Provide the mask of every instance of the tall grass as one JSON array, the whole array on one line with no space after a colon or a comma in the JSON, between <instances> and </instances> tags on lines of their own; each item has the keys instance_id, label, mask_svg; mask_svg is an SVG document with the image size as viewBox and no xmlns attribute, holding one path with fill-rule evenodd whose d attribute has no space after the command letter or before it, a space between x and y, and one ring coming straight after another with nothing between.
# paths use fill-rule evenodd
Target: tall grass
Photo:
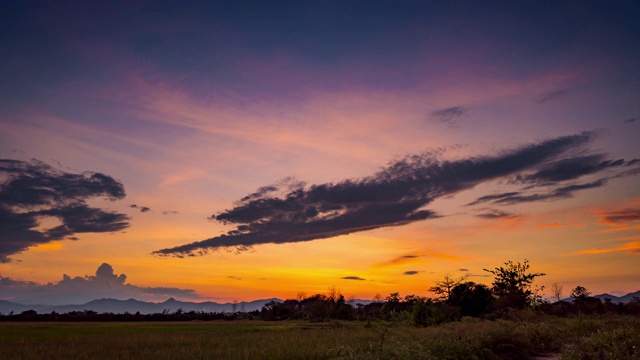
<instances>
[{"instance_id":1,"label":"tall grass","mask_svg":"<svg viewBox=\"0 0 640 360\"><path fill-rule=\"evenodd\" d=\"M592 317L560 318L520 313L511 320L480 320L466 317L462 321L423 328L412 327L400 321L388 322L338 322L314 324L303 322L267 322L257 321L161 323L96 323L64 324L40 323L0 324L0 359L263 359L525 359L547 353L562 353L563 359L640 359L640 319L633 317Z\"/></svg>"}]
</instances>

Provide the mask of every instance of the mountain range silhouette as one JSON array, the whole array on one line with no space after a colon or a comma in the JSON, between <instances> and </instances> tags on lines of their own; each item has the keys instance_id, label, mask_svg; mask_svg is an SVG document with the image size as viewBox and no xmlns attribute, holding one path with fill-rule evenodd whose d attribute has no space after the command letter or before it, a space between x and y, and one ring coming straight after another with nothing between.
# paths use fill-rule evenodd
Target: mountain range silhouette
<instances>
[{"instance_id":1,"label":"mountain range silhouette","mask_svg":"<svg viewBox=\"0 0 640 360\"><path fill-rule=\"evenodd\" d=\"M4 300L0 300L0 314L19 313L29 310L33 310L41 314L54 312L62 314L71 312L88 310L100 313L108 313L121 314L126 312L131 313L150 314L168 312L172 313L181 310L187 312L191 311L202 312L216 312L220 313L238 311L248 312L261 309L267 303L271 301L283 302L277 298L261 299L248 302L244 301L235 303L197 302L180 301L173 298L158 303L141 301L134 299L122 300L107 298L93 300L84 304L54 305L25 305ZM608 298L614 303L628 303L635 298L640 298L640 290L619 297L606 293L592 296L603 301ZM356 299L354 303L368 304L373 301ZM572 298L565 298L560 301L572 301Z\"/></svg>"}]
</instances>

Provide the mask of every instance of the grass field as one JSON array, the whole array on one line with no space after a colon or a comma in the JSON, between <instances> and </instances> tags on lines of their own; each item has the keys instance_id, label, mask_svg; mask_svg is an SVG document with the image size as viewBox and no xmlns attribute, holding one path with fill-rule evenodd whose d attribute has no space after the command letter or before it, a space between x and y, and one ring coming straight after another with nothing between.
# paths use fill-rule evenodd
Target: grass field
<instances>
[{"instance_id":1,"label":"grass field","mask_svg":"<svg viewBox=\"0 0 640 360\"><path fill-rule=\"evenodd\" d=\"M566 319L531 315L512 320L491 321L471 319L425 328L415 328L401 322L338 322L320 323L298 322L230 321L158 323L0 323L0 359L339 359L524 359L546 354L562 354L562 359L640 359L640 319L633 317L581 317Z\"/></svg>"}]
</instances>

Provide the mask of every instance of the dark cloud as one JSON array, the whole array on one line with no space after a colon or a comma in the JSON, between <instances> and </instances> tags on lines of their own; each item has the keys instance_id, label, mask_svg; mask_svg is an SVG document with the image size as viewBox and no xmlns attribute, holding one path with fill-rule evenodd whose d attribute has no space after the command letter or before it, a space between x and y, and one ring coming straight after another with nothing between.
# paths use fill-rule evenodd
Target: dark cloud
<instances>
[{"instance_id":1,"label":"dark cloud","mask_svg":"<svg viewBox=\"0 0 640 360\"><path fill-rule=\"evenodd\" d=\"M170 248L154 251L154 255L171 255L181 257L193 254L202 254L209 250L234 247L244 250L254 245L272 243L280 244L315 240L385 227L405 225L412 222L439 217L435 212L424 208L434 200L472 188L481 183L492 180L510 178L526 179L529 175L538 173L561 160L584 156L588 144L595 136L594 131L555 138L509 150L495 156L479 156L453 161L439 160L433 153L410 156L392 163L373 175L358 179L348 179L340 182L291 188L286 185L273 186L278 190L259 191L234 204L232 208L211 216L213 220L237 227L225 234L201 241ZM529 201L566 197L581 189L605 185L603 180L595 183L577 184L565 184L560 181L550 194L534 195L517 192L495 195L473 203L492 200L503 203ZM526 183L527 187L537 186L545 190L550 188L550 184L538 184L538 178L550 177L550 175L539 175ZM280 196L273 196L274 192L282 192Z\"/></svg>"},{"instance_id":2,"label":"dark cloud","mask_svg":"<svg viewBox=\"0 0 640 360\"><path fill-rule=\"evenodd\" d=\"M537 102L540 106L541 105L547 102L558 98L566 94L568 92L565 90L555 90L557 91L553 91L542 94L538 97Z\"/></svg>"},{"instance_id":3,"label":"dark cloud","mask_svg":"<svg viewBox=\"0 0 640 360\"><path fill-rule=\"evenodd\" d=\"M164 215L168 215L177 214L179 213L176 211L162 211L163 216Z\"/></svg>"},{"instance_id":4,"label":"dark cloud","mask_svg":"<svg viewBox=\"0 0 640 360\"><path fill-rule=\"evenodd\" d=\"M630 209L625 209L616 211L606 212L602 218L607 222L617 224L622 224L636 221L640 221L640 209L628 208Z\"/></svg>"},{"instance_id":5,"label":"dark cloud","mask_svg":"<svg viewBox=\"0 0 640 360\"><path fill-rule=\"evenodd\" d=\"M489 209L485 212L477 215L477 217L488 219L510 218L517 217L517 215L495 209Z\"/></svg>"},{"instance_id":6,"label":"dark cloud","mask_svg":"<svg viewBox=\"0 0 640 360\"><path fill-rule=\"evenodd\" d=\"M25 304L46 304L51 305L74 304L81 304L95 299L110 298L124 300L132 298L145 301L162 301L172 297L184 299L197 299L202 298L193 290L168 287L142 287L126 283L127 276L123 274L115 274L111 265L104 263L96 271L95 275L87 275L83 277L71 277L65 274L59 282L44 284L40 284L29 281L21 281L0 277L0 299L9 300Z\"/></svg>"},{"instance_id":7,"label":"dark cloud","mask_svg":"<svg viewBox=\"0 0 640 360\"><path fill-rule=\"evenodd\" d=\"M493 275L483 274L467 274L468 277L474 277L487 278L492 276Z\"/></svg>"},{"instance_id":8,"label":"dark cloud","mask_svg":"<svg viewBox=\"0 0 640 360\"><path fill-rule=\"evenodd\" d=\"M513 196L517 196L521 193L517 192L506 192L506 193L487 195L480 197L474 201L468 204L468 206L476 205L482 203L495 201L499 201L500 199L507 198Z\"/></svg>"},{"instance_id":9,"label":"dark cloud","mask_svg":"<svg viewBox=\"0 0 640 360\"><path fill-rule=\"evenodd\" d=\"M626 120L624 120L624 123L632 123L638 121L639 118L630 118Z\"/></svg>"},{"instance_id":10,"label":"dark cloud","mask_svg":"<svg viewBox=\"0 0 640 360\"><path fill-rule=\"evenodd\" d=\"M577 179L582 176L599 172L609 168L619 167L625 165L624 159L612 160L608 160L601 154L578 156L558 160L551 163L532 174L522 175L515 176L512 181L518 183L539 183L554 182Z\"/></svg>"},{"instance_id":11,"label":"dark cloud","mask_svg":"<svg viewBox=\"0 0 640 360\"><path fill-rule=\"evenodd\" d=\"M366 279L356 276L345 276L347 277L343 277L340 279L346 280L350 280L365 281Z\"/></svg>"},{"instance_id":12,"label":"dark cloud","mask_svg":"<svg viewBox=\"0 0 640 360\"><path fill-rule=\"evenodd\" d=\"M227 278L235 280L241 280L243 279L236 276L227 276Z\"/></svg>"},{"instance_id":13,"label":"dark cloud","mask_svg":"<svg viewBox=\"0 0 640 360\"><path fill-rule=\"evenodd\" d=\"M461 268L459 269L458 270L458 271L463 272L469 272L469 269L465 268Z\"/></svg>"},{"instance_id":14,"label":"dark cloud","mask_svg":"<svg viewBox=\"0 0 640 360\"><path fill-rule=\"evenodd\" d=\"M419 271L412 270L410 271L406 271L402 274L405 275L415 275L419 273Z\"/></svg>"},{"instance_id":15,"label":"dark cloud","mask_svg":"<svg viewBox=\"0 0 640 360\"><path fill-rule=\"evenodd\" d=\"M116 275L113 270L112 266L106 263L102 263L96 271L96 278L101 279L112 282L115 284L123 284L126 280L126 275L122 274L120 275Z\"/></svg>"},{"instance_id":16,"label":"dark cloud","mask_svg":"<svg viewBox=\"0 0 640 360\"><path fill-rule=\"evenodd\" d=\"M0 159L0 263L9 261L8 256L21 252L31 246L63 239L77 239L73 234L91 232L112 232L121 230L129 226L126 215L87 206L86 201L92 198L101 197L111 200L121 199L125 197L124 187L121 183L104 174L92 172L77 174L60 171L42 162L35 160L28 162L14 160ZM60 224L48 229L39 229L40 221L47 217L56 219Z\"/></svg>"},{"instance_id":17,"label":"dark cloud","mask_svg":"<svg viewBox=\"0 0 640 360\"><path fill-rule=\"evenodd\" d=\"M512 192L481 197L467 205L474 205L485 202L489 202L500 205L511 205L521 203L540 201L547 201L568 198L572 197L574 192L582 190L600 187L606 184L606 179L600 179L593 182L580 184L575 184L558 187L550 191L542 193L534 193Z\"/></svg>"},{"instance_id":18,"label":"dark cloud","mask_svg":"<svg viewBox=\"0 0 640 360\"><path fill-rule=\"evenodd\" d=\"M469 111L469 107L457 106L446 108L432 112L430 115L431 120L434 121L447 124L451 126L457 126L457 120L462 117L467 115Z\"/></svg>"},{"instance_id":19,"label":"dark cloud","mask_svg":"<svg viewBox=\"0 0 640 360\"><path fill-rule=\"evenodd\" d=\"M143 206L139 206L135 204L130 205L131 208L137 209L141 212L147 212L151 210L149 207Z\"/></svg>"},{"instance_id":20,"label":"dark cloud","mask_svg":"<svg viewBox=\"0 0 640 360\"><path fill-rule=\"evenodd\" d=\"M250 201L254 199L264 198L271 196L278 196L278 193L287 193L295 191L301 189L305 186L304 182L299 181L292 177L285 177L277 182L276 184L261 187L255 192L244 197L239 201L240 203Z\"/></svg>"},{"instance_id":21,"label":"dark cloud","mask_svg":"<svg viewBox=\"0 0 640 360\"><path fill-rule=\"evenodd\" d=\"M416 259L423 256L424 255L409 254L405 255L398 256L388 261L374 265L377 266L392 266L400 264L416 262L413 260Z\"/></svg>"},{"instance_id":22,"label":"dark cloud","mask_svg":"<svg viewBox=\"0 0 640 360\"><path fill-rule=\"evenodd\" d=\"M14 280L10 278L7 277L7 278L0 276L0 288L25 288L35 286L39 285L38 284L34 282L30 281L26 281Z\"/></svg>"}]
</instances>

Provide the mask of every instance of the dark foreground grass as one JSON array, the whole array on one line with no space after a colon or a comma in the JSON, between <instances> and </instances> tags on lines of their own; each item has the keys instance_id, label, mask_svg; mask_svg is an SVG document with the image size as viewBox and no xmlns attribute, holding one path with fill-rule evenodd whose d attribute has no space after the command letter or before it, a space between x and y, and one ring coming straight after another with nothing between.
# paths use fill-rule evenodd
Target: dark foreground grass
<instances>
[{"instance_id":1,"label":"dark foreground grass","mask_svg":"<svg viewBox=\"0 0 640 360\"><path fill-rule=\"evenodd\" d=\"M548 353L562 353L562 359L640 359L640 319L631 317L581 317L568 319L520 314L517 319L491 321L471 319L425 328L415 328L399 322L378 322L370 325L359 322L339 322L312 324L305 322L220 321L172 323L0 323L0 359L427 359L525 359Z\"/></svg>"}]
</instances>

